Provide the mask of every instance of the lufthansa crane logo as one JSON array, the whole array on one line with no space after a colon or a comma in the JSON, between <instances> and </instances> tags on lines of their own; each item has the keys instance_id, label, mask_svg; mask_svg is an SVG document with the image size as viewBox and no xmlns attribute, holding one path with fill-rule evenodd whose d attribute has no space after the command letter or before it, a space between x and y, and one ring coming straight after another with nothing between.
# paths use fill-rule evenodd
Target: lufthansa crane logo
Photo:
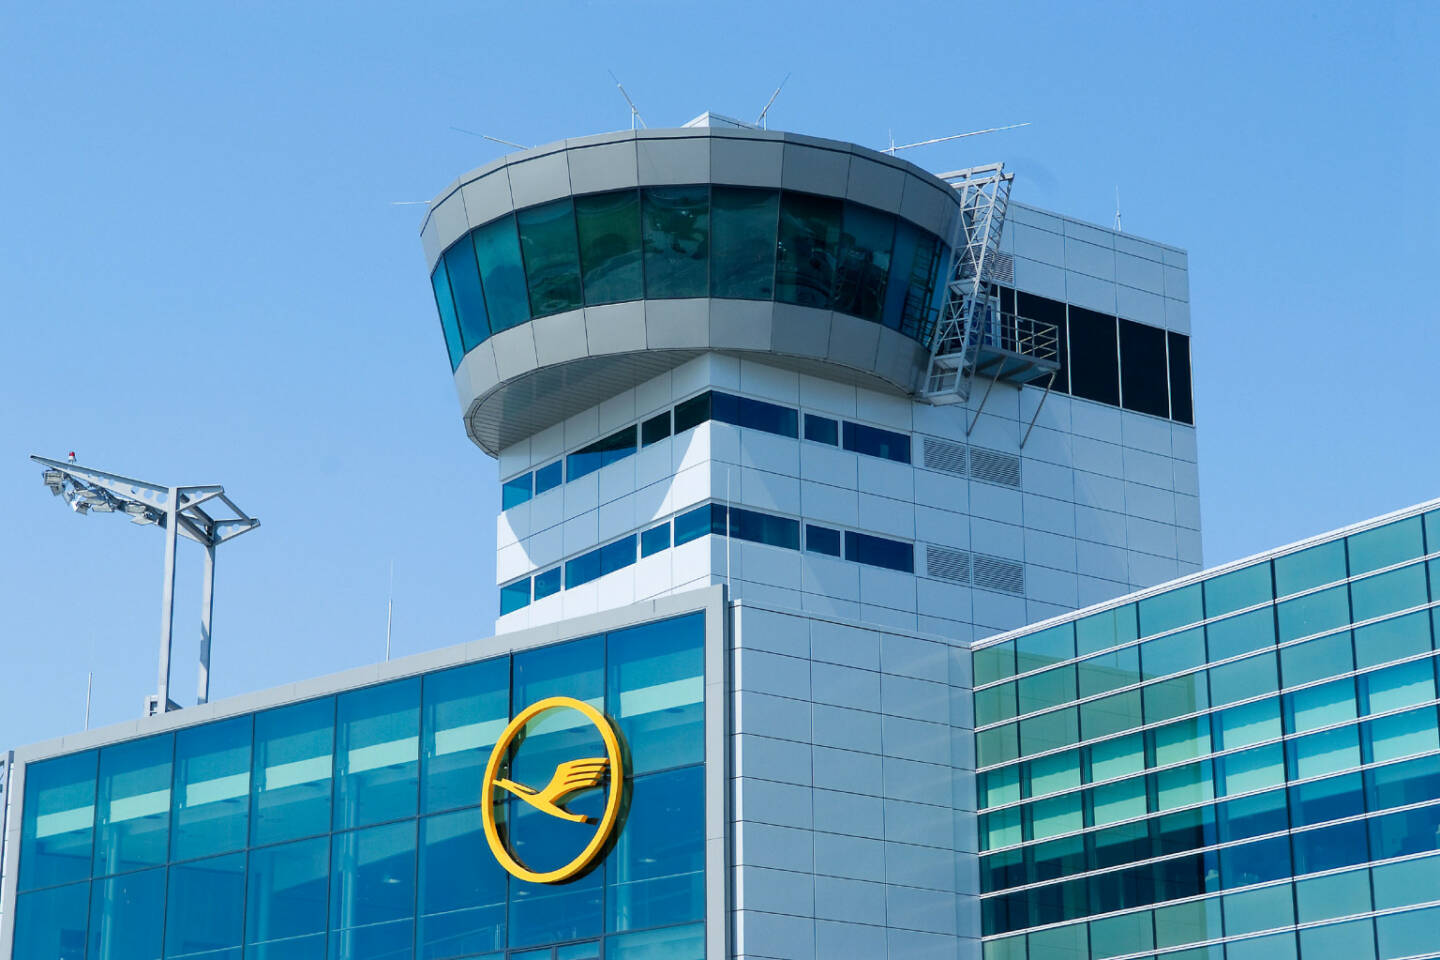
<instances>
[{"instance_id":1,"label":"lufthansa crane logo","mask_svg":"<svg viewBox=\"0 0 1440 960\"><path fill-rule=\"evenodd\" d=\"M511 720L491 752L482 784L481 806L484 829L490 849L499 863L511 874L526 881L552 884L572 880L584 872L601 852L614 829L619 816L623 791L624 769L619 739L609 720L602 713L583 701L568 697L550 697L529 706ZM507 766L512 749L528 724L551 711L576 711L599 732L607 755L572 759L558 764L548 783L539 789L501 776ZM496 823L495 804L505 798L500 791L507 792L547 815L570 822L597 825L594 835L576 858L555 870L535 871L518 859ZM567 803L581 792L604 788L608 793L602 815L598 820L566 809Z\"/></svg>"}]
</instances>

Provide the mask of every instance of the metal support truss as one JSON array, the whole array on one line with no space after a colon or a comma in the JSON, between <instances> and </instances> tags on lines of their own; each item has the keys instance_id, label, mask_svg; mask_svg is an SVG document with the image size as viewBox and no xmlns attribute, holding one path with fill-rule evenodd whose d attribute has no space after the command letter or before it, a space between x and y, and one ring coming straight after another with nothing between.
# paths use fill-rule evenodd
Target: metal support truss
<instances>
[{"instance_id":1,"label":"metal support truss","mask_svg":"<svg viewBox=\"0 0 1440 960\"><path fill-rule=\"evenodd\" d=\"M1013 174L1004 172L1002 162L941 174L961 195L952 237L950 266L947 272L946 292L930 342L931 357L918 392L922 399L938 404L962 402L968 399L978 351L999 309L989 294L991 268L995 262L1006 213Z\"/></svg>"},{"instance_id":2,"label":"metal support truss","mask_svg":"<svg viewBox=\"0 0 1440 960\"><path fill-rule=\"evenodd\" d=\"M205 547L201 610L201 628L197 704L208 702L215 561L215 549L222 544L260 526L260 521L244 512L227 496L221 485L163 486L65 462L34 456L30 458L44 467L43 481L55 496L62 496L77 513L122 513L139 525L155 525L166 533L157 693L147 699L146 710L148 716L179 708L169 695L171 651L174 621L174 587L178 537L183 536Z\"/></svg>"}]
</instances>

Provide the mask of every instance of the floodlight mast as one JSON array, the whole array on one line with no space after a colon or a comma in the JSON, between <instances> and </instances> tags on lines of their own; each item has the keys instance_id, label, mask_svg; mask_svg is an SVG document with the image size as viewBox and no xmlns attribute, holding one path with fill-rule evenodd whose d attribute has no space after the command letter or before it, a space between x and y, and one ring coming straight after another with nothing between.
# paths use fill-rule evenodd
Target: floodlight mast
<instances>
[{"instance_id":1,"label":"floodlight mast","mask_svg":"<svg viewBox=\"0 0 1440 960\"><path fill-rule=\"evenodd\" d=\"M182 535L205 548L201 603L201 636L196 704L208 702L212 634L213 592L216 547L260 525L260 521L241 510L219 485L164 486L77 465L72 454L68 463L32 455L31 459L44 467L43 481L55 496L62 496L77 513L119 512L129 516L134 524L159 526L166 535L157 693L146 699L147 716L180 708L169 696L171 647L173 638L175 568L178 537ZM221 515L218 506L231 515Z\"/></svg>"}]
</instances>

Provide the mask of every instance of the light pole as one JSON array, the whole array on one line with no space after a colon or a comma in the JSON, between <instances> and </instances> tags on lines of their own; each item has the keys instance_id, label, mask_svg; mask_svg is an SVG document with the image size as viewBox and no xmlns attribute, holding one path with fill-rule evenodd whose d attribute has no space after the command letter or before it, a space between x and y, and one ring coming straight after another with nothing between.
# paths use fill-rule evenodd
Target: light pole
<instances>
[{"instance_id":1,"label":"light pole","mask_svg":"<svg viewBox=\"0 0 1440 960\"><path fill-rule=\"evenodd\" d=\"M201 603L201 637L196 704L208 702L215 553L217 546L259 526L260 521L241 510L225 493L221 485L164 486L77 465L72 452L68 463L32 455L31 459L45 467L42 479L53 495L63 497L76 513L119 513L130 517L132 523L156 526L166 532L158 677L158 692L146 698L146 716L180 708L169 696L171 647L173 631L176 550L179 535L187 537L205 548Z\"/></svg>"}]
</instances>

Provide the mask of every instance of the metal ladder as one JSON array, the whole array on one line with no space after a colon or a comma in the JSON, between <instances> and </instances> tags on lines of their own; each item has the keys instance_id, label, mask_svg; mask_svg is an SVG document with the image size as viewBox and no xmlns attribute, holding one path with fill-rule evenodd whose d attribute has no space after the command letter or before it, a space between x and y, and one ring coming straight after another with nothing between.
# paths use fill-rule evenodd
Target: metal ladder
<instances>
[{"instance_id":1,"label":"metal ladder","mask_svg":"<svg viewBox=\"0 0 1440 960\"><path fill-rule=\"evenodd\" d=\"M977 356L985 337L999 310L989 293L991 271L996 259L1014 174L1004 172L1002 162L941 174L961 195L952 245L952 255L945 296L930 344L930 360L918 393L921 399L936 404L963 402L968 399Z\"/></svg>"}]
</instances>

